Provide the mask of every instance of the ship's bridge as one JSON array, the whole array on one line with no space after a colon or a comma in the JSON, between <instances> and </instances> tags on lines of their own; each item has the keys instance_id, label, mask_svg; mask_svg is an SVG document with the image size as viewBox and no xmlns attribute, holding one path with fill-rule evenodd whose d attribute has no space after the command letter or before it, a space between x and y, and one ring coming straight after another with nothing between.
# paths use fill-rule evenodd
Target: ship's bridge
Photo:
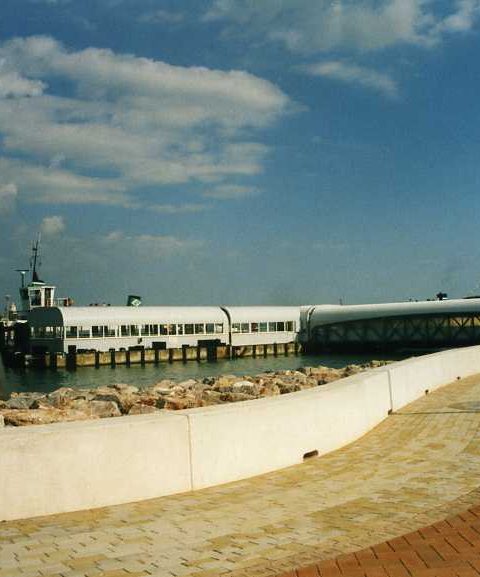
<instances>
[{"instance_id":1,"label":"ship's bridge","mask_svg":"<svg viewBox=\"0 0 480 577\"><path fill-rule=\"evenodd\" d=\"M332 349L393 348L435 348L476 344L480 343L480 298L408 302L363 305L322 305L302 307L302 326L301 339L310 350Z\"/></svg>"}]
</instances>

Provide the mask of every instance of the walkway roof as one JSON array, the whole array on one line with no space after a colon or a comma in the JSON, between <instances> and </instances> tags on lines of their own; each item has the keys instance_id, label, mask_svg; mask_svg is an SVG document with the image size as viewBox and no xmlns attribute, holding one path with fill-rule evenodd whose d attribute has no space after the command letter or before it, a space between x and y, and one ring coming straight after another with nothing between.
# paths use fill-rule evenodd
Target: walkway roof
<instances>
[{"instance_id":1,"label":"walkway roof","mask_svg":"<svg viewBox=\"0 0 480 577\"><path fill-rule=\"evenodd\" d=\"M358 305L314 305L311 317L311 326L323 325L343 322L400 316L438 315L459 314L480 314L480 298L464 299L390 303Z\"/></svg>"}]
</instances>

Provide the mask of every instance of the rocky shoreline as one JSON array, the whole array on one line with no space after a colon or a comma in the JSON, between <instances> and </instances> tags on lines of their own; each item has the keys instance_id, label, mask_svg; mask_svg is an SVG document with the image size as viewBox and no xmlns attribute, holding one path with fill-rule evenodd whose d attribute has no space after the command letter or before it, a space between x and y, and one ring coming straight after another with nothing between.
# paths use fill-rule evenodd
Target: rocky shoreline
<instances>
[{"instance_id":1,"label":"rocky shoreline","mask_svg":"<svg viewBox=\"0 0 480 577\"><path fill-rule=\"evenodd\" d=\"M289 370L266 372L251 376L224 375L176 382L172 380L162 380L146 388L141 388L126 384L115 384L91 389L62 387L48 394L33 392L12 393L8 400L0 402L0 426L20 426L121 416L154 413L167 410L177 410L243 401L285 394L315 387L367 370L386 365L390 361L372 361L362 365L350 365L339 369L322 366L312 367L303 367L297 370Z\"/></svg>"}]
</instances>

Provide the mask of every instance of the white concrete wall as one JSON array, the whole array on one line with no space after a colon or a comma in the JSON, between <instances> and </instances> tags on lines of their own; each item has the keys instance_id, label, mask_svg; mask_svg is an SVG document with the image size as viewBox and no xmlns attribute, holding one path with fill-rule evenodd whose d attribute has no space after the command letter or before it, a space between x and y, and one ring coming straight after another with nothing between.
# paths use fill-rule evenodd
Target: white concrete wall
<instances>
[{"instance_id":1,"label":"white concrete wall","mask_svg":"<svg viewBox=\"0 0 480 577\"><path fill-rule=\"evenodd\" d=\"M0 520L22 518L98 507L146 499L191 490L191 476L187 418L173 413L159 415L144 415L88 421L3 429L0 433Z\"/></svg>"},{"instance_id":2,"label":"white concrete wall","mask_svg":"<svg viewBox=\"0 0 480 577\"><path fill-rule=\"evenodd\" d=\"M0 521L92 508L152 498L233 481L300 463L305 453L313 451L323 454L341 447L363 435L384 419L391 409L395 410L443 384L480 372L480 347L471 347L407 360L313 389L273 398L171 413L17 428L0 428Z\"/></svg>"},{"instance_id":3,"label":"white concrete wall","mask_svg":"<svg viewBox=\"0 0 480 577\"><path fill-rule=\"evenodd\" d=\"M451 350L410 359L387 366L392 394L392 409L396 410L420 397L427 390L431 391L443 385L458 379L480 372L480 346Z\"/></svg>"},{"instance_id":4,"label":"white concrete wall","mask_svg":"<svg viewBox=\"0 0 480 577\"><path fill-rule=\"evenodd\" d=\"M221 408L215 407L185 411L190 421L192 452L192 474L193 488L197 489L249 477L302 462L304 454L315 450L323 454L347 444L364 434L387 416L390 405L387 372L363 374L317 388L278 397L232 404Z\"/></svg>"}]
</instances>

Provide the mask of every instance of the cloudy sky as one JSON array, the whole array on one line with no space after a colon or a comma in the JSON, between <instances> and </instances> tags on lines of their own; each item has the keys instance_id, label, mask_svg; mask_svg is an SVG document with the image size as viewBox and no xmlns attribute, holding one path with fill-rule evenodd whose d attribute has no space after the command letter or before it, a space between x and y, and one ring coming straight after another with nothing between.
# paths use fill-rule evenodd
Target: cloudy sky
<instances>
[{"instance_id":1,"label":"cloudy sky","mask_svg":"<svg viewBox=\"0 0 480 577\"><path fill-rule=\"evenodd\" d=\"M43 260L40 276L58 285L58 296L72 296L79 304L102 301L123 305L129 293L140 294L148 304L238 304L353 303L429 297L442 290L454 297L480 292L480 0L0 0L0 295L17 295L18 269L27 266L32 240L41 232Z\"/></svg>"}]
</instances>

